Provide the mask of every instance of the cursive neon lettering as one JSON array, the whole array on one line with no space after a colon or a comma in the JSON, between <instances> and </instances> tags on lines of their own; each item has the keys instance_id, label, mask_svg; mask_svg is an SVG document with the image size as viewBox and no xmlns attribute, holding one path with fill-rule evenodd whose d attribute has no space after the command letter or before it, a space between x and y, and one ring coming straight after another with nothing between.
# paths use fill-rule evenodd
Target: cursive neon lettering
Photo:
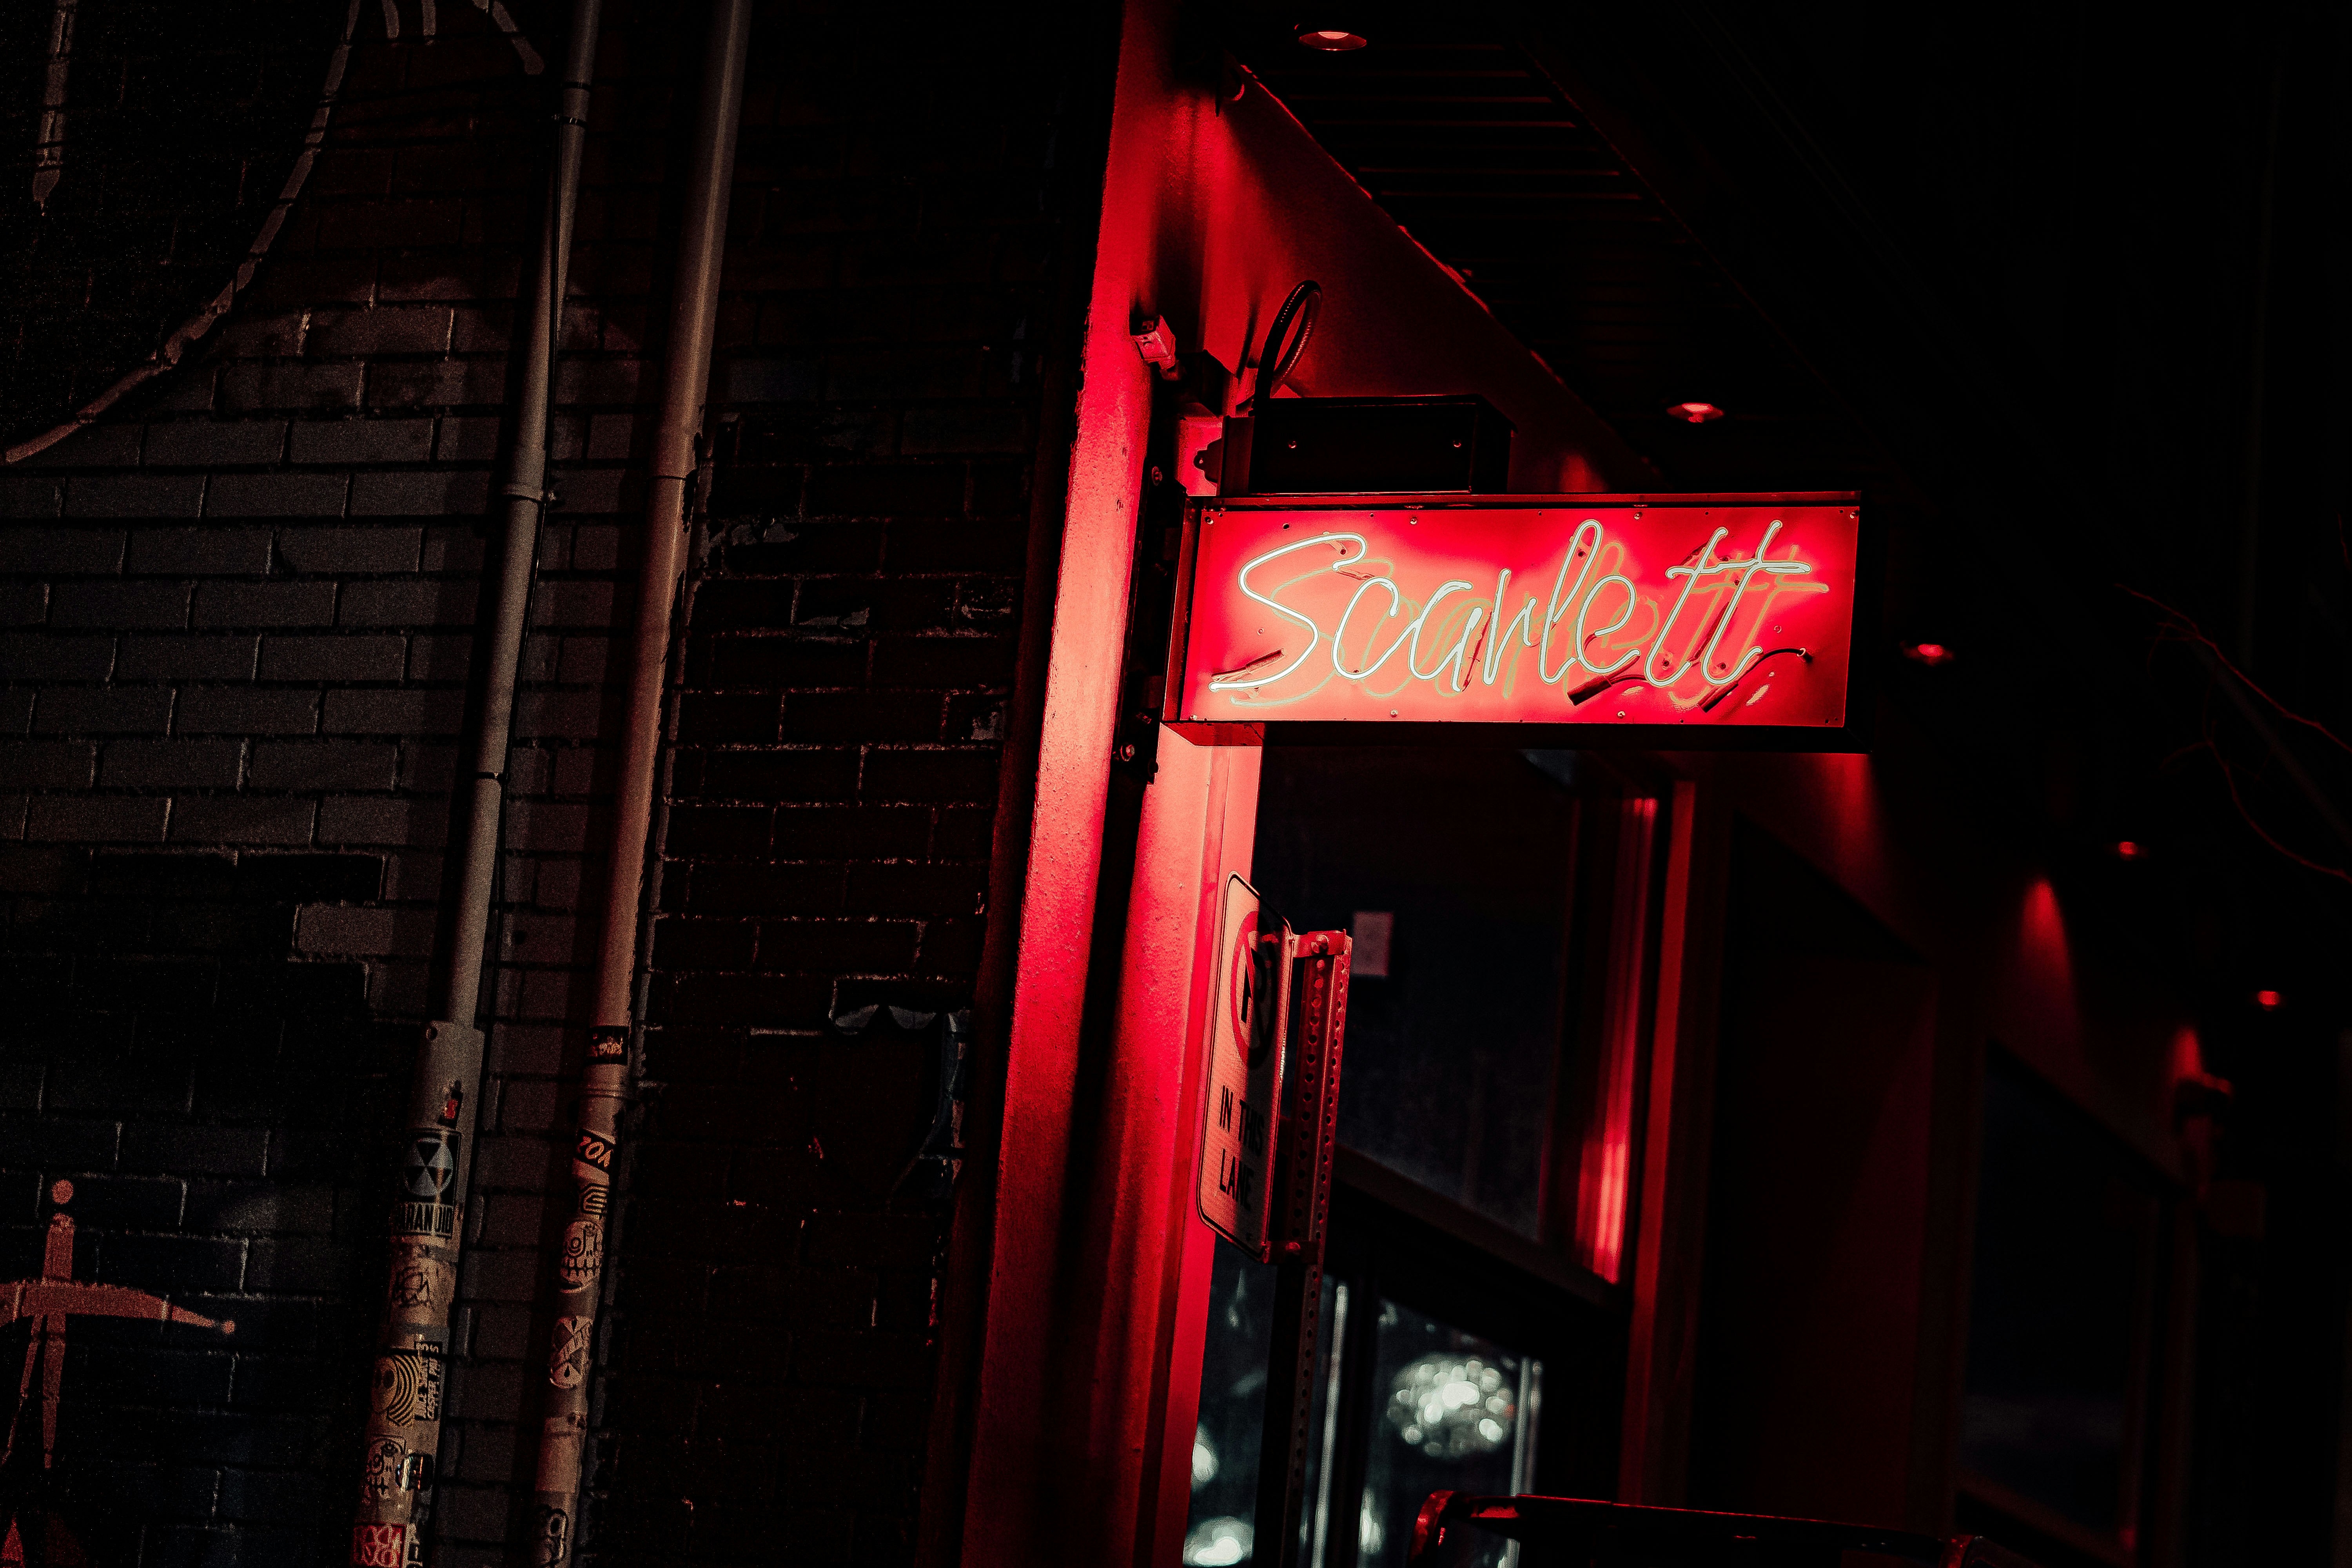
<instances>
[{"instance_id":1,"label":"cursive neon lettering","mask_svg":"<svg viewBox=\"0 0 2352 1568\"><path fill-rule=\"evenodd\" d=\"M1431 669L1422 670L1417 664L1422 632L1441 602L1454 593L1473 591L1473 584L1465 581L1454 580L1442 584L1433 595L1415 620L1411 630L1411 646L1406 654L1406 668L1416 679L1433 679L1451 664L1455 671L1454 689L1461 690L1460 679L1468 635L1483 613L1483 609L1474 607L1453 647Z\"/></svg>"},{"instance_id":2,"label":"cursive neon lettering","mask_svg":"<svg viewBox=\"0 0 2352 1568\"><path fill-rule=\"evenodd\" d=\"M1526 595L1519 612L1507 623L1501 621L1503 608L1512 572L1509 567L1499 569L1494 603L1496 630L1487 642L1481 668L1483 683L1490 687L1496 683L1504 646L1517 634L1523 647L1537 646L1532 625L1536 603L1532 595Z\"/></svg>"},{"instance_id":3,"label":"cursive neon lettering","mask_svg":"<svg viewBox=\"0 0 2352 1568\"><path fill-rule=\"evenodd\" d=\"M1597 519L1588 519L1580 525L1571 536L1569 552L1564 556L1546 613L1542 642L1538 649L1538 675L1544 684L1553 684L1563 679L1582 655L1583 643L1580 635L1573 637L1568 656L1557 671L1549 668L1549 645L1552 628L1583 594L1585 579L1597 561L1605 530ZM1575 588L1563 598L1560 592L1570 565L1577 563L1582 557ZM1579 626L1583 612L1577 610ZM1592 535L1589 543L1586 537L1588 529Z\"/></svg>"},{"instance_id":4,"label":"cursive neon lettering","mask_svg":"<svg viewBox=\"0 0 2352 1568\"><path fill-rule=\"evenodd\" d=\"M1438 718L1557 722L1626 717L1624 698L1656 691L1633 721L1653 725L1732 721L1769 676L1783 689L1769 706L1805 723L1841 722L1855 526L1851 508L1773 504L1673 508L1653 521L1633 507L1545 515L1472 506L1408 521L1402 510L1314 515L1314 508L1214 514L1199 533L1199 582L1186 637L1186 718ZM1535 653L1534 679L1571 699L1534 703L1535 688L1514 690L1521 652ZM1549 594L1535 594L1521 574L1553 565ZM1608 707L1586 700L1607 689L1620 694ZM1780 665L1777 653L1801 654L1802 665ZM1805 649L1832 649L1822 664Z\"/></svg>"},{"instance_id":5,"label":"cursive neon lettering","mask_svg":"<svg viewBox=\"0 0 2352 1568\"><path fill-rule=\"evenodd\" d=\"M1311 655L1321 635L1314 620L1251 588L1248 577L1257 568L1284 556L1321 544L1352 542L1369 553L1369 542L1361 534L1326 534L1278 547L1247 563L1235 576L1235 587L1246 597L1298 624L1308 635L1308 641L1294 660L1270 674L1236 679L1258 661L1210 681L1210 690L1250 689L1272 684L1296 670ZM1344 560L1334 563L1334 567L1349 563Z\"/></svg>"},{"instance_id":6,"label":"cursive neon lettering","mask_svg":"<svg viewBox=\"0 0 2352 1568\"><path fill-rule=\"evenodd\" d=\"M1769 563L1764 556L1784 523L1777 519L1770 523L1738 582L1699 661L1703 678L1711 685L1726 688L1737 682L1763 657L1761 649L1751 645L1721 678L1711 673L1720 641L1736 616L1739 603L1754 576L1760 571L1774 577L1811 573L1811 565L1795 562Z\"/></svg>"}]
</instances>

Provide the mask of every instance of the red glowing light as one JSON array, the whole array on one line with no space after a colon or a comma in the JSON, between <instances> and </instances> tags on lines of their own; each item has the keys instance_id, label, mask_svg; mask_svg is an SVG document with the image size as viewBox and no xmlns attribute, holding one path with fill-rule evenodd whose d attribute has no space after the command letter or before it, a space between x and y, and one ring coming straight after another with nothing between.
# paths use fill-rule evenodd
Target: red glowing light
<instances>
[{"instance_id":1,"label":"red glowing light","mask_svg":"<svg viewBox=\"0 0 2352 1568\"><path fill-rule=\"evenodd\" d=\"M2281 994L2274 990L2259 990L2254 994L2253 1000L2258 1007L2264 1011L2276 1011L2281 1007L2283 1001Z\"/></svg>"},{"instance_id":2,"label":"red glowing light","mask_svg":"<svg viewBox=\"0 0 2352 1568\"><path fill-rule=\"evenodd\" d=\"M1331 28L1318 29L1303 27L1297 31L1297 41L1307 47L1335 52L1359 49L1367 47L1368 39L1361 35L1346 29Z\"/></svg>"},{"instance_id":3,"label":"red glowing light","mask_svg":"<svg viewBox=\"0 0 2352 1568\"><path fill-rule=\"evenodd\" d=\"M1921 642L1906 646L1904 650L1905 656L1916 662L1931 667L1944 665L1951 661L1955 656L1948 646L1937 642Z\"/></svg>"},{"instance_id":4,"label":"red glowing light","mask_svg":"<svg viewBox=\"0 0 2352 1568\"><path fill-rule=\"evenodd\" d=\"M2126 839L2117 842L2114 847L2114 852L2118 858L2128 861L2143 858L2147 852L2145 847L2135 841Z\"/></svg>"},{"instance_id":5,"label":"red glowing light","mask_svg":"<svg viewBox=\"0 0 2352 1568\"><path fill-rule=\"evenodd\" d=\"M1665 411L1670 416L1694 425L1699 425L1724 418L1725 411L1717 405L1703 401L1685 401L1668 405Z\"/></svg>"},{"instance_id":6,"label":"red glowing light","mask_svg":"<svg viewBox=\"0 0 2352 1568\"><path fill-rule=\"evenodd\" d=\"M1850 504L1603 504L1565 496L1536 504L1406 507L1386 500L1317 503L1229 503L1205 511L1194 531L1191 602L1174 696L1182 723L1384 721L1831 727L1843 723L1858 519Z\"/></svg>"}]
</instances>

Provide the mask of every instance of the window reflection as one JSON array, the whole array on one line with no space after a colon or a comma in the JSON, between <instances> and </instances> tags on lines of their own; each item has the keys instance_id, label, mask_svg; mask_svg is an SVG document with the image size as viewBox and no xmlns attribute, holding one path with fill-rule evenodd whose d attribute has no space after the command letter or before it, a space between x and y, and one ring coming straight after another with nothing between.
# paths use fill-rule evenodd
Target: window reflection
<instances>
[{"instance_id":1,"label":"window reflection","mask_svg":"<svg viewBox=\"0 0 2352 1568\"><path fill-rule=\"evenodd\" d=\"M1255 862L1257 884L1298 929L1360 928L1366 959L1352 977L1339 1116L1341 1141L1423 1185L1532 1237L1541 1233L1546 1146L1552 1121L1555 1053L1563 1027L1565 938L1575 852L1576 806L1560 770L1517 751L1269 747L1265 752Z\"/></svg>"},{"instance_id":2,"label":"window reflection","mask_svg":"<svg viewBox=\"0 0 2352 1568\"><path fill-rule=\"evenodd\" d=\"M1276 1272L1220 1238L1216 1245L1192 1468L1192 1490L1181 1561L1192 1568L1226 1568L1251 1561Z\"/></svg>"},{"instance_id":3,"label":"window reflection","mask_svg":"<svg viewBox=\"0 0 2352 1568\"><path fill-rule=\"evenodd\" d=\"M1381 1302L1377 1324L1371 1389L1376 1397L1360 1517L1359 1568L1403 1568L1410 1552L1412 1524L1423 1502L1433 1490L1451 1489L1477 1494L1513 1494L1528 1490L1533 1471L1542 1364L1392 1301ZM1514 1543L1496 1541L1471 1560L1481 1568L1513 1568L1517 1559Z\"/></svg>"}]
</instances>

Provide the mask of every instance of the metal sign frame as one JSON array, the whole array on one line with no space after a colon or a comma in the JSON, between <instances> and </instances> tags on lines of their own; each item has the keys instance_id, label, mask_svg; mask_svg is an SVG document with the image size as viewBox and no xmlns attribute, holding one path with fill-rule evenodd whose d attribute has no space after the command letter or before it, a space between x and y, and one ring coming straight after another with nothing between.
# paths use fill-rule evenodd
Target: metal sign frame
<instances>
[{"instance_id":1,"label":"metal sign frame","mask_svg":"<svg viewBox=\"0 0 2352 1568\"><path fill-rule=\"evenodd\" d=\"M1222 498L1194 502L1186 514L1160 712L1163 722L1199 744L1259 744L1273 728L1288 742L1359 744L1509 744L1593 749L1867 751L1875 689L1882 546L1853 492L1771 492L1765 493L1531 495L1349 496ZM1552 512L1579 519L1599 513L1689 511L1759 512L1774 509L1843 512L1851 542L1839 541L1833 576L1849 590L1843 614L1816 615L1811 640L1844 663L1841 721L1784 724L1723 719L1709 706L1694 723L1689 712L1675 712L1671 721L1649 722L1563 697L1559 710L1580 715L1551 722L1530 702L1507 720L1425 716L1434 705L1401 702L1394 717L1368 703L1361 716L1333 719L1333 705L1202 704L1198 700L1203 676L1223 681L1242 672L1212 670L1194 646L1194 612L1202 604L1200 571L1205 533L1221 520L1272 513L1332 520L1335 531L1345 515L1426 519L1434 535L1454 513ZM1276 650L1307 631L1307 644L1332 637L1333 628L1299 615L1279 625L1280 611L1256 594L1242 594L1270 610L1265 663L1276 671ZM1712 558L1700 550L1703 530L1691 551L1702 575L1727 574L1740 566L1771 568L1786 563L1754 539L1722 540L1725 548L1754 550L1754 560ZM1454 602L1456 610L1475 607L1482 592L1502 602L1490 574ZM1533 589L1539 616L1549 581L1531 584L1523 576L1509 591L1510 601ZM1685 561L1652 573L1663 578L1692 577L1692 561ZM1515 611L1506 607L1492 618L1516 621ZM1533 561L1493 563L1532 570ZM1366 617L1389 607L1376 598ZM1706 623L1695 615L1689 626L1704 630ZM1725 617L1738 610L1742 584ZM1286 719L1286 710L1316 716ZM1494 704L1461 703L1465 710Z\"/></svg>"}]
</instances>

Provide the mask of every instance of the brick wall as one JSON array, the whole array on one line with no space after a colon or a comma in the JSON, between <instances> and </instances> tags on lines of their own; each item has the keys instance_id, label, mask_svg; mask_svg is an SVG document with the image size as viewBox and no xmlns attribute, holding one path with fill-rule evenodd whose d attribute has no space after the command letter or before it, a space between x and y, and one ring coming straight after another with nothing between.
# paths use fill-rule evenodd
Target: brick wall
<instances>
[{"instance_id":1,"label":"brick wall","mask_svg":"<svg viewBox=\"0 0 2352 1568\"><path fill-rule=\"evenodd\" d=\"M0 1042L0 1279L37 1274L56 1181L72 1182L78 1275L168 1295L237 1331L76 1321L55 1472L0 1474L107 1564L341 1560L397 1113L425 995L493 456L542 100L473 7L441 7L439 37L383 40L370 8L326 153L251 293L201 354L92 428L0 475L0 868L14 1026ZM759 13L720 331L719 477L691 610L667 810L641 1142L622 1216L598 1475L607 1561L752 1560L895 1562L911 1539L946 1207L931 1166L900 1179L937 1104L936 1026L898 1021L970 1004L1013 653L1051 260L1066 234L1054 151L1069 52L1043 18L876 27L871 16L771 4ZM499 894L490 1056L442 1500L445 1563L499 1558L524 1491L532 1315L568 1069L576 1068L596 816L611 789L606 655L626 579L669 230L671 121L688 107L696 20L618 5L608 15L558 400L556 506L540 558ZM544 55L561 41L535 7L516 7Z\"/></svg>"}]
</instances>

